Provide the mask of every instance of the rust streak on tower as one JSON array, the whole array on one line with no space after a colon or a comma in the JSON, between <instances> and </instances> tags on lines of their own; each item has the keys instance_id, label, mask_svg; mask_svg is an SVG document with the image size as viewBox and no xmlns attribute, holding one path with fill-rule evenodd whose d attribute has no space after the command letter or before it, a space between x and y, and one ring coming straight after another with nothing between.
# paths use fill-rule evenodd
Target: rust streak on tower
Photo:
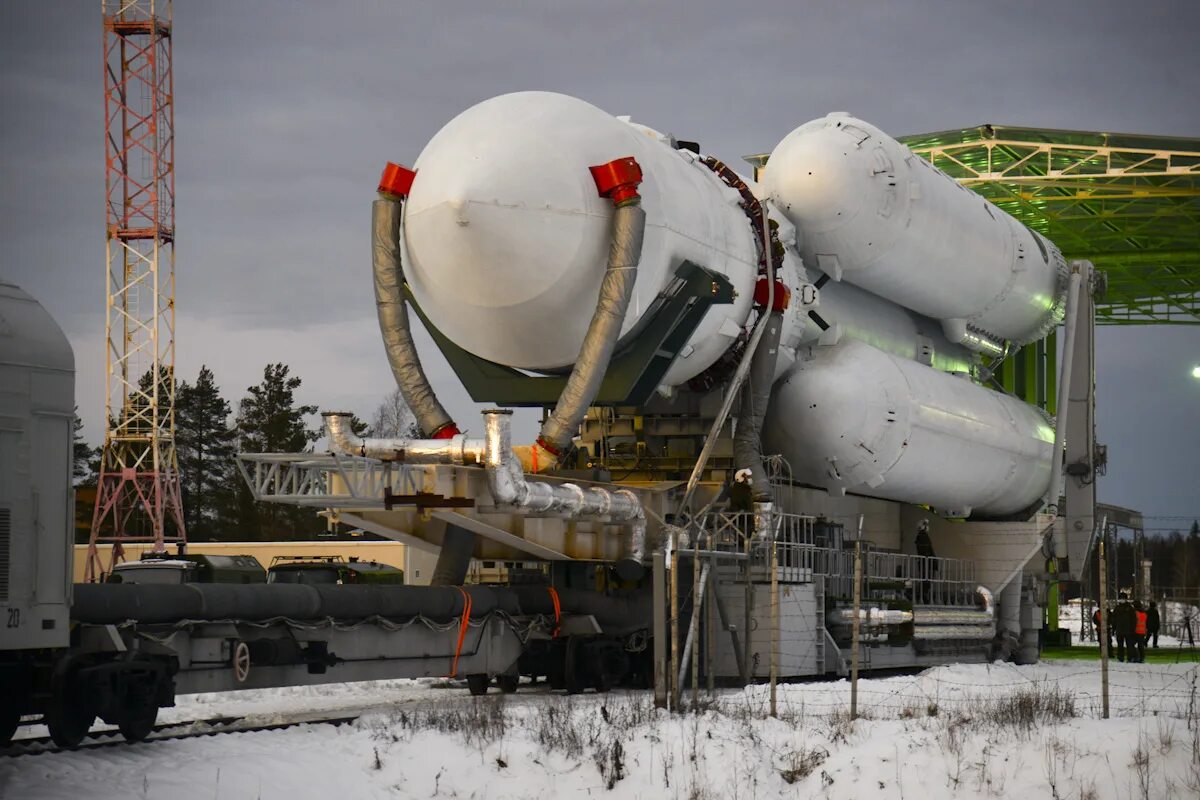
<instances>
[{"instance_id":1,"label":"rust streak on tower","mask_svg":"<svg viewBox=\"0 0 1200 800\"><path fill-rule=\"evenodd\" d=\"M106 188L106 430L87 559L86 580L97 581L106 570L96 544L113 544L111 564L122 560L125 542L152 542L154 552L165 551L167 543L186 543L175 443L174 314L174 162L171 0L103 0Z\"/></svg>"}]
</instances>

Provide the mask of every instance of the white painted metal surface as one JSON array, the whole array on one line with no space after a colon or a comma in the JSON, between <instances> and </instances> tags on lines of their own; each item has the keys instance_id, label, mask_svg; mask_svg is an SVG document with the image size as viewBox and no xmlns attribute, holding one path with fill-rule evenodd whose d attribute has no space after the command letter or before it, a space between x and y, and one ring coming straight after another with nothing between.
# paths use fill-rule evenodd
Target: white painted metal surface
<instances>
[{"instance_id":1,"label":"white painted metal surface","mask_svg":"<svg viewBox=\"0 0 1200 800\"><path fill-rule=\"evenodd\" d=\"M976 385L967 380L880 351L862 342L848 340L833 346L816 346L778 383L763 431L767 451L781 453L789 462L798 480L827 488L895 500L927 504L950 514L1008 515L1036 504L1049 486L1053 429L1039 411L1016 399Z\"/></svg>"},{"instance_id":2,"label":"white painted metal surface","mask_svg":"<svg viewBox=\"0 0 1200 800\"><path fill-rule=\"evenodd\" d=\"M845 114L832 114L801 126L784 138L771 154L763 182L769 196L799 229L799 247L806 264L933 318L950 322L949 330L967 324L992 335L1020 342L1040 339L1061 316L1065 265L1057 248L978 195L965 188L872 125Z\"/></svg>"},{"instance_id":3,"label":"white painted metal surface","mask_svg":"<svg viewBox=\"0 0 1200 800\"><path fill-rule=\"evenodd\" d=\"M521 92L487 100L458 115L430 141L415 164L418 173L404 211L405 274L417 299L434 324L457 344L481 357L518 368L565 368L575 360L597 297L609 248L613 204L599 196L588 167L632 154L645 175L640 188L647 220L639 274L622 333L627 340L683 259L727 275L739 293L734 304L713 307L692 338L693 349L675 363L665 382L674 385L702 372L727 348L748 316L758 257L752 232L734 194L690 153L672 149L647 128L626 123L581 100L547 92Z\"/></svg>"},{"instance_id":4,"label":"white painted metal surface","mask_svg":"<svg viewBox=\"0 0 1200 800\"><path fill-rule=\"evenodd\" d=\"M38 302L14 285L0 281L0 651L67 646L69 636L68 615L73 508L72 473L72 427L74 415L74 362L71 347L58 325Z\"/></svg>"},{"instance_id":5,"label":"white painted metal surface","mask_svg":"<svg viewBox=\"0 0 1200 800\"><path fill-rule=\"evenodd\" d=\"M769 197L787 253L778 273L793 297L784 315L774 396L765 429L768 451L784 454L801 480L833 489L935 507L950 514L1012 515L1035 505L1049 484L1053 429L1039 411L963 377L979 360L961 341L978 333L1019 341L1040 338L1061 314L1064 275L1058 250L980 197L964 189L874 127L846 115L833 115L797 128L773 152L759 195ZM496 97L465 111L439 131L416 161L417 177L404 211L404 270L417 300L435 325L457 344L484 358L518 368L553 370L567 367L576 359L604 272L611 234L612 204L599 196L587 167L632 154L642 166L646 232L633 300L622 330L623 342L636 335L648 309L684 258L729 276L738 294L735 304L712 308L663 381L675 387L709 367L744 329L749 319L758 250L737 196L688 152L675 150L658 134L570 97L542 91ZM833 278L818 291L812 283L822 272Z\"/></svg>"}]
</instances>

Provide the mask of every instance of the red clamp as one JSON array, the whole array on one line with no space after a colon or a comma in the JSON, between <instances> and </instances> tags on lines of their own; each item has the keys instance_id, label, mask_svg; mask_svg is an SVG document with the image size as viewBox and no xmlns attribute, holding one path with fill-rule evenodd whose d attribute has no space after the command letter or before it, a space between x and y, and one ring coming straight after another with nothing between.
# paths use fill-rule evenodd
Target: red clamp
<instances>
[{"instance_id":1,"label":"red clamp","mask_svg":"<svg viewBox=\"0 0 1200 800\"><path fill-rule=\"evenodd\" d=\"M609 198L615 205L621 205L640 198L636 187L641 183L643 175L640 166L634 157L630 156L616 159L604 164L588 167L601 197Z\"/></svg>"},{"instance_id":2,"label":"red clamp","mask_svg":"<svg viewBox=\"0 0 1200 800\"><path fill-rule=\"evenodd\" d=\"M409 194L417 172L394 163L386 162L377 191L381 194L397 198L406 198Z\"/></svg>"},{"instance_id":3,"label":"red clamp","mask_svg":"<svg viewBox=\"0 0 1200 800\"><path fill-rule=\"evenodd\" d=\"M781 312L788 307L790 300L790 291L781 280L775 279L774 294L771 312ZM753 300L756 307L765 307L768 299L768 279L760 276L756 283Z\"/></svg>"},{"instance_id":4,"label":"red clamp","mask_svg":"<svg viewBox=\"0 0 1200 800\"><path fill-rule=\"evenodd\" d=\"M461 433L454 422L452 421L441 426L431 433L430 439L449 439Z\"/></svg>"},{"instance_id":5,"label":"red clamp","mask_svg":"<svg viewBox=\"0 0 1200 800\"><path fill-rule=\"evenodd\" d=\"M536 444L556 457L561 456L561 450L545 440L540 434L536 441Z\"/></svg>"},{"instance_id":6,"label":"red clamp","mask_svg":"<svg viewBox=\"0 0 1200 800\"><path fill-rule=\"evenodd\" d=\"M555 587L551 586L547 588L552 601L555 618L555 623L551 638L558 638L561 627L561 604L560 599Z\"/></svg>"}]
</instances>

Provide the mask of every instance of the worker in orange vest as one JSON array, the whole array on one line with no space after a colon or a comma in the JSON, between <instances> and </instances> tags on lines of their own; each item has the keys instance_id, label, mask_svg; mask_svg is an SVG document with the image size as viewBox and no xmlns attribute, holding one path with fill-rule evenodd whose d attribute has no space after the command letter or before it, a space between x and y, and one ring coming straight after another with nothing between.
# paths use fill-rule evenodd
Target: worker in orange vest
<instances>
[{"instance_id":1,"label":"worker in orange vest","mask_svg":"<svg viewBox=\"0 0 1200 800\"><path fill-rule=\"evenodd\" d=\"M1134 641L1132 661L1141 662L1145 662L1145 656L1148 616L1143 604L1138 600L1134 605L1135 616Z\"/></svg>"}]
</instances>

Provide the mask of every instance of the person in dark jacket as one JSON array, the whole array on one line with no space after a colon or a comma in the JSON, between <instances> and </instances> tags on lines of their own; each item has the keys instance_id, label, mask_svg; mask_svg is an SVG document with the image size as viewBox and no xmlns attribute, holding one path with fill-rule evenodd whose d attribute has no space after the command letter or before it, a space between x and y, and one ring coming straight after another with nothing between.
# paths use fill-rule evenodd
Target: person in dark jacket
<instances>
[{"instance_id":1,"label":"person in dark jacket","mask_svg":"<svg viewBox=\"0 0 1200 800\"><path fill-rule=\"evenodd\" d=\"M1135 626L1133 639L1134 645L1135 657L1130 660L1140 663L1144 663L1147 634L1147 629L1148 615L1141 601L1134 601Z\"/></svg>"},{"instance_id":2,"label":"person in dark jacket","mask_svg":"<svg viewBox=\"0 0 1200 800\"><path fill-rule=\"evenodd\" d=\"M1147 628L1148 636L1153 642L1153 649L1158 649L1158 639L1161 622L1160 614L1156 602L1151 601L1147 614Z\"/></svg>"},{"instance_id":3,"label":"person in dark jacket","mask_svg":"<svg viewBox=\"0 0 1200 800\"><path fill-rule=\"evenodd\" d=\"M1092 617L1096 639L1099 642L1101 634L1101 610L1098 605L1093 613ZM1107 613L1108 620L1107 633L1109 651L1112 652L1114 632L1112 622L1112 609L1110 608Z\"/></svg>"},{"instance_id":4,"label":"person in dark jacket","mask_svg":"<svg viewBox=\"0 0 1200 800\"><path fill-rule=\"evenodd\" d=\"M1130 661L1134 660L1136 654L1135 650L1134 633L1136 625L1136 612L1127 598L1123 597L1110 616L1110 622L1115 635L1116 643L1117 659L1122 662L1126 661L1127 652Z\"/></svg>"},{"instance_id":5,"label":"person in dark jacket","mask_svg":"<svg viewBox=\"0 0 1200 800\"><path fill-rule=\"evenodd\" d=\"M916 554L924 559L921 564L918 574L922 584L922 602L931 602L935 594L932 582L938 578L939 566L929 533L929 523L928 519L922 519L918 524L914 542Z\"/></svg>"}]
</instances>

